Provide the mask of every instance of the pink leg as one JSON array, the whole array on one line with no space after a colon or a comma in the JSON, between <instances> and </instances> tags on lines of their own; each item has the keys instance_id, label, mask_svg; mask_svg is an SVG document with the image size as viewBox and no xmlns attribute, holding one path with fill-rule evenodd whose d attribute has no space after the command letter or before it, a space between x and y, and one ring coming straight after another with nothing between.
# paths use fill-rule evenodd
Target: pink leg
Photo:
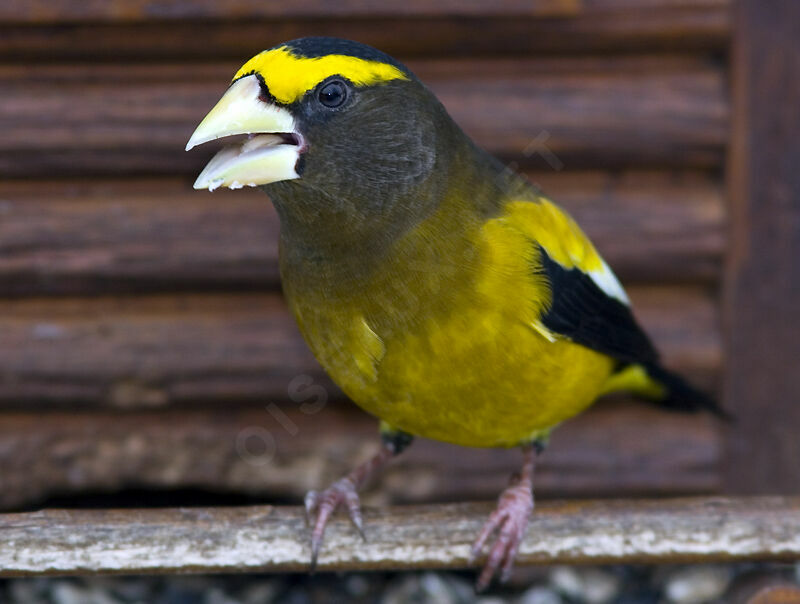
<instances>
[{"instance_id":1,"label":"pink leg","mask_svg":"<svg viewBox=\"0 0 800 604\"><path fill-rule=\"evenodd\" d=\"M523 447L524 461L521 474L513 476L509 487L504 490L499 499L497 507L491 514L477 538L471 550L471 561L475 560L482 552L490 536L497 532L497 537L489 551L486 563L478 579L476 586L477 592L486 589L499 569L501 582L507 581L510 576L514 561L524 536L534 504L532 492L536 450L532 444Z\"/></svg>"},{"instance_id":2,"label":"pink leg","mask_svg":"<svg viewBox=\"0 0 800 604\"><path fill-rule=\"evenodd\" d=\"M366 462L358 466L346 476L332 484L329 488L321 493L313 490L308 492L305 497L305 506L309 525L313 524L311 536L311 569L315 568L326 526L331 516L340 504L344 503L347 507L350 518L361 536L366 539L364 532L358 491L368 479L372 475L382 468L395 454L395 448L390 445L384 445L381 450Z\"/></svg>"}]
</instances>

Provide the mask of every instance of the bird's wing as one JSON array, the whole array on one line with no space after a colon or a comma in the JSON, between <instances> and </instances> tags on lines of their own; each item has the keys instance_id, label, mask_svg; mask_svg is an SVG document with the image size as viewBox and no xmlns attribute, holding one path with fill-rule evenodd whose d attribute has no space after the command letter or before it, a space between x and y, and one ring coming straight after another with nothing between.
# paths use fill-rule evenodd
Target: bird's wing
<instances>
[{"instance_id":1,"label":"bird's wing","mask_svg":"<svg viewBox=\"0 0 800 604\"><path fill-rule=\"evenodd\" d=\"M636 322L628 303L608 293L601 280L577 267L566 268L552 258L541 244L539 250L541 266L537 269L550 285L551 301L541 319L541 323L549 330L573 341L613 357L621 361L632 363L653 363L658 361L658 354L648 337ZM617 281L612 272L606 267L607 275Z\"/></svg>"},{"instance_id":2,"label":"bird's wing","mask_svg":"<svg viewBox=\"0 0 800 604\"><path fill-rule=\"evenodd\" d=\"M528 201L512 202L508 204L502 220L508 228L523 236L529 248L525 253L530 276L541 283L539 290L544 298L539 306L537 327L546 337L567 339L608 355L625 363L655 363L659 359L656 350L633 316L627 296L619 281L574 220L556 205L543 197L534 202Z\"/></svg>"}]
</instances>

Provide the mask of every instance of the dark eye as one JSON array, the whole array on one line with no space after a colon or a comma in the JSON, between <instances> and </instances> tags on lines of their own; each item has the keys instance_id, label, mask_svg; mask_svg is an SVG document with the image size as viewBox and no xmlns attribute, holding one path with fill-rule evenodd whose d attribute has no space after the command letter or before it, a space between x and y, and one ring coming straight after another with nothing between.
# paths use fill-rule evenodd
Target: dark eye
<instances>
[{"instance_id":1,"label":"dark eye","mask_svg":"<svg viewBox=\"0 0 800 604\"><path fill-rule=\"evenodd\" d=\"M329 108L335 108L341 106L347 98L347 89L343 82L335 80L324 85L319 92L319 100L321 104Z\"/></svg>"}]
</instances>

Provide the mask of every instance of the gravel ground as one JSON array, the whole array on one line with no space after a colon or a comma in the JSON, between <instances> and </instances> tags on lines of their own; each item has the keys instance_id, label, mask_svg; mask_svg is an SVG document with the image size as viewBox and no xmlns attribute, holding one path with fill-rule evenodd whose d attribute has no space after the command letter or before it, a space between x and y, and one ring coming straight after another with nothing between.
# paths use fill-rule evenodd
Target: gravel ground
<instances>
[{"instance_id":1,"label":"gravel ground","mask_svg":"<svg viewBox=\"0 0 800 604\"><path fill-rule=\"evenodd\" d=\"M394 604L467 604L651 604L698 604L706 602L745 602L750 594L769 584L800 585L800 566L747 564L720 566L699 565L678 567L566 567L518 569L510 585L479 596L472 590L473 574L437 572L403 573L368 573L300 575L170 576L27 579L11 579L0 582L0 603L25 604L309 604L339 602ZM800 600L785 599L781 602L796 602Z\"/></svg>"}]
</instances>

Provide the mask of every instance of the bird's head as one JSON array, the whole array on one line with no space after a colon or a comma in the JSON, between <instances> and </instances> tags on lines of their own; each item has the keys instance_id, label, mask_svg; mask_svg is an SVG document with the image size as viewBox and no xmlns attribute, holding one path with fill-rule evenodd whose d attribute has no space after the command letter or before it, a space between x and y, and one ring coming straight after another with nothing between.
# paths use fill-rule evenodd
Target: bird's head
<instances>
[{"instance_id":1,"label":"bird's head","mask_svg":"<svg viewBox=\"0 0 800 604\"><path fill-rule=\"evenodd\" d=\"M253 57L236 73L229 88L193 133L185 149L216 139L236 135L249 135L220 150L204 169L193 186L198 189L233 188L291 182L290 187L336 198L360 198L362 204L385 202L388 193L395 195L418 185L432 172L437 156L437 131L451 120L433 95L407 68L384 53L360 43L332 38L304 38L278 45Z\"/></svg>"}]
</instances>

